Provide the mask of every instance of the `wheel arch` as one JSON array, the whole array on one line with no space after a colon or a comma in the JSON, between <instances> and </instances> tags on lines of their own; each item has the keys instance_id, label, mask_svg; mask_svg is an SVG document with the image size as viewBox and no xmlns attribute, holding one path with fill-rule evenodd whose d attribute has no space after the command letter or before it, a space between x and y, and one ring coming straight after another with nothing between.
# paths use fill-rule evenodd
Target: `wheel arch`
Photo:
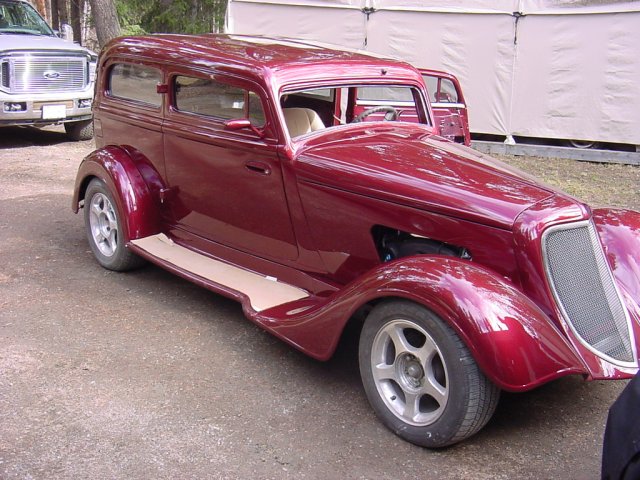
<instances>
[{"instance_id":1,"label":"wheel arch","mask_svg":"<svg viewBox=\"0 0 640 480\"><path fill-rule=\"evenodd\" d=\"M377 288L376 297L367 299L368 304L399 299L416 303L433 312L452 328L467 347L485 375L501 388L510 391L520 391L527 390L558 377L572 373L585 373L584 366L565 337L539 307L506 280L487 269L459 259L441 256L416 256L396 261L392 268L399 276L388 281L385 286Z\"/></svg>"},{"instance_id":2,"label":"wheel arch","mask_svg":"<svg viewBox=\"0 0 640 480\"><path fill-rule=\"evenodd\" d=\"M72 202L72 209L76 214L83 205L88 186L93 179L98 179L106 184L113 194L116 205L123 219L124 232L128 240L140 238L155 234L160 231L160 200L159 193L162 186L162 179L150 162L144 156L133 154L122 147L106 146L93 152L83 159L78 170Z\"/></svg>"},{"instance_id":3,"label":"wheel arch","mask_svg":"<svg viewBox=\"0 0 640 480\"><path fill-rule=\"evenodd\" d=\"M432 311L453 329L467 347L480 368L488 378L502 389L510 391L524 391L568 374L586 374L586 369L565 337L539 307L506 280L487 269L470 262L446 256L421 256L403 258L380 265L334 294L321 305L306 311L295 319L291 317L270 318L264 324L276 334L317 359L326 360L333 354L346 327L362 322L367 311L380 302L386 302L399 299L416 303Z\"/></svg>"}]
</instances>

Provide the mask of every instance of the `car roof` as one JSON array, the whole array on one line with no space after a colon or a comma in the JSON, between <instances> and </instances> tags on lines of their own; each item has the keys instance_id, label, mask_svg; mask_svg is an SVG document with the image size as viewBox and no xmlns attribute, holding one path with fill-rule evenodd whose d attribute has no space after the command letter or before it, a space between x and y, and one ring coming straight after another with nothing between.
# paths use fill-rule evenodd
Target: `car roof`
<instances>
[{"instance_id":1,"label":"car roof","mask_svg":"<svg viewBox=\"0 0 640 480\"><path fill-rule=\"evenodd\" d=\"M324 45L289 39L272 37L219 34L185 35L173 34L157 34L133 37L121 37L109 42L103 53L103 60L111 56L142 56L162 63L173 62L181 64L188 63L205 68L223 71L234 71L260 79L275 77L282 84L313 79L380 77L392 79L420 79L418 72L408 64L400 61L368 54L360 51L336 49Z\"/></svg>"}]
</instances>

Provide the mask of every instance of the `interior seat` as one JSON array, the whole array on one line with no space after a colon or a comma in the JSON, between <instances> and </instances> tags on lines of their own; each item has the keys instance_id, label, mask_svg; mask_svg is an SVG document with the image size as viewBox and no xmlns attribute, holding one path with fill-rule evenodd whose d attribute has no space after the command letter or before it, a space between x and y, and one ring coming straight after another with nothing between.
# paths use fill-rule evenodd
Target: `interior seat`
<instances>
[{"instance_id":1,"label":"interior seat","mask_svg":"<svg viewBox=\"0 0 640 480\"><path fill-rule=\"evenodd\" d=\"M314 110L306 108L283 108L285 120L291 138L294 138L316 130L324 129L325 125L319 115Z\"/></svg>"}]
</instances>

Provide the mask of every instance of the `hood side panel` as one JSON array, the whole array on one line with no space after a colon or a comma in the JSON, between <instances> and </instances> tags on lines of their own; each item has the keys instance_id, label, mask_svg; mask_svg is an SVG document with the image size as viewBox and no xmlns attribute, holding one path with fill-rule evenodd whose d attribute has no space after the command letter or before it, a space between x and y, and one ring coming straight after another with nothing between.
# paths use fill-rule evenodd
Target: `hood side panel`
<instances>
[{"instance_id":1,"label":"hood side panel","mask_svg":"<svg viewBox=\"0 0 640 480\"><path fill-rule=\"evenodd\" d=\"M343 284L353 280L381 262L373 237L372 230L374 226L381 226L405 232L468 249L474 262L487 266L511 282L518 283L517 272L511 232L483 225L472 224L468 221L400 205L393 205L381 200L316 184L300 182L299 193L314 243L329 275L334 281ZM502 253L495 255L496 250Z\"/></svg>"},{"instance_id":2,"label":"hood side panel","mask_svg":"<svg viewBox=\"0 0 640 480\"><path fill-rule=\"evenodd\" d=\"M537 184L494 160L489 161L469 148L459 146L432 136L419 126L403 124L394 127L377 125L349 129L349 136L339 132L328 134L307 143L299 152L297 170L301 181L319 184L437 213L444 214L499 228L510 229L518 215L525 209L555 193L550 188Z\"/></svg>"}]
</instances>

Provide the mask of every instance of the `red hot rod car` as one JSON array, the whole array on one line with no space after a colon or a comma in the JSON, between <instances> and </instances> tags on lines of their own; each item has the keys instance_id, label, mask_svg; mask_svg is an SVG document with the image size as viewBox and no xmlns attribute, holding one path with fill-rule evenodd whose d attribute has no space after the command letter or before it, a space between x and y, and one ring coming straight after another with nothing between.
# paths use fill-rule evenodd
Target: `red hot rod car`
<instances>
[{"instance_id":1,"label":"red hot rod car","mask_svg":"<svg viewBox=\"0 0 640 480\"><path fill-rule=\"evenodd\" d=\"M525 391L565 375L578 374L588 379L627 379L637 372L640 331L640 214L626 210L594 209L489 157L435 135L432 112L421 74L407 63L295 42L259 37L161 35L115 39L100 56L94 112L97 148L79 166L72 206L76 213L83 207L89 244L99 263L112 271L132 269L145 259L209 289L240 301L247 318L319 361L330 358L348 321L360 326L359 361L364 390L374 410L387 427L410 442L435 448L457 442L479 431L494 413L500 390ZM362 91L384 92L385 98L402 98L419 122L403 121L403 109L381 104L354 114L357 98ZM361 121L383 112L375 121Z\"/></svg>"}]
</instances>

